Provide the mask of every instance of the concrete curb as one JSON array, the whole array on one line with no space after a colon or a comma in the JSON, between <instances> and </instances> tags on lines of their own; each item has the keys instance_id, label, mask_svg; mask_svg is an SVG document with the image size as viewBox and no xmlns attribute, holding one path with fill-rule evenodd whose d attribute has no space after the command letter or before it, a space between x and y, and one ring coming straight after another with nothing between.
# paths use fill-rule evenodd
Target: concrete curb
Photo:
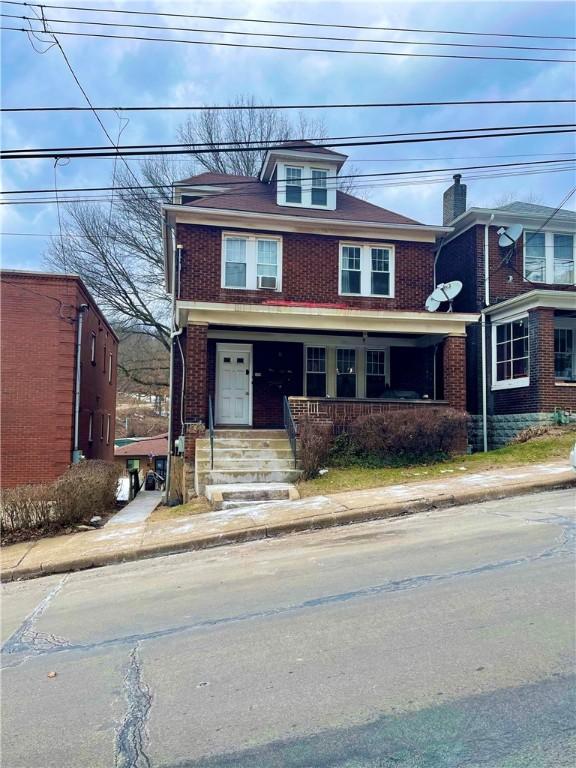
<instances>
[{"instance_id":1,"label":"concrete curb","mask_svg":"<svg viewBox=\"0 0 576 768\"><path fill-rule=\"evenodd\" d=\"M431 510L517 496L535 492L557 490L576 487L576 472L573 478L558 480L552 477L543 479L520 482L503 487L477 489L427 498L415 499L410 501L381 504L370 507L318 514L270 525L258 525L229 532L189 538L178 542L154 544L93 555L77 555L34 568L19 565L2 570L0 581L5 582L30 579L53 574L84 570L109 565L211 548L233 544L278 537L295 533L403 516Z\"/></svg>"}]
</instances>

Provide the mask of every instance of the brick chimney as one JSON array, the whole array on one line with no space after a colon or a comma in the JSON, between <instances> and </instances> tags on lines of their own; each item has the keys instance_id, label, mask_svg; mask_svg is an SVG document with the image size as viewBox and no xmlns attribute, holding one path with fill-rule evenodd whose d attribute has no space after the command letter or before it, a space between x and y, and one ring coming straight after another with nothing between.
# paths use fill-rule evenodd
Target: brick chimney
<instances>
[{"instance_id":1,"label":"brick chimney","mask_svg":"<svg viewBox=\"0 0 576 768\"><path fill-rule=\"evenodd\" d=\"M460 183L461 178L461 174L455 174L453 177L454 181L453 185L444 192L443 199L443 225L448 225L466 210L466 197L467 189L466 185Z\"/></svg>"}]
</instances>

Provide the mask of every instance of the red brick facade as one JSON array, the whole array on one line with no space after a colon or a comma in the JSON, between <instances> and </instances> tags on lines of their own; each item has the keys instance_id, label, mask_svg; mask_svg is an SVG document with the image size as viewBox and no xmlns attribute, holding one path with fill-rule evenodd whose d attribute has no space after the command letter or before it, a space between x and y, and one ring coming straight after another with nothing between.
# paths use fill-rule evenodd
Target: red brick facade
<instances>
[{"instance_id":1,"label":"red brick facade","mask_svg":"<svg viewBox=\"0 0 576 768\"><path fill-rule=\"evenodd\" d=\"M113 460L116 392L117 338L78 278L63 276L4 271L0 273L1 295L1 388L2 392L0 433L1 443L1 486L5 487L50 481L62 474L72 460L78 312L81 303L90 307L83 315L79 436L79 447L86 457ZM95 361L91 360L91 340L95 338ZM92 416L92 440L88 439L90 416Z\"/></svg>"},{"instance_id":2,"label":"red brick facade","mask_svg":"<svg viewBox=\"0 0 576 768\"><path fill-rule=\"evenodd\" d=\"M422 311L433 282L434 244L365 238L361 239L309 234L282 233L282 292L271 290L235 290L221 287L222 231L233 231L227 228L186 224L177 224L177 242L183 246L183 256L181 272L179 298L183 300L251 304L284 298L294 301L325 303L331 302L353 308ZM339 242L380 242L395 245L395 298L340 296L338 292L339 268ZM263 228L257 234L267 234ZM278 232L267 232L274 235Z\"/></svg>"}]
</instances>

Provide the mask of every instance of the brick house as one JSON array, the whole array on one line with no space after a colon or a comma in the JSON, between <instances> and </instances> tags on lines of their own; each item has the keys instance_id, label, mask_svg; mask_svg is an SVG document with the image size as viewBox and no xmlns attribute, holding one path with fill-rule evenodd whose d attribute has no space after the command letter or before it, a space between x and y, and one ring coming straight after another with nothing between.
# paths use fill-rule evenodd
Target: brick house
<instances>
[{"instance_id":1,"label":"brick house","mask_svg":"<svg viewBox=\"0 0 576 768\"><path fill-rule=\"evenodd\" d=\"M435 241L451 229L425 225L337 190L338 176L347 156L304 142L267 151L258 178L204 173L177 183L173 204L164 206L166 282L174 302L175 332L172 359L173 370L171 432L173 438L186 434L186 459L194 460L194 435L202 435L209 420L209 399L212 403L216 426L261 429L284 429L286 404L295 420L305 414L341 427L361 413L399 408L426 408L435 405L465 408L465 344L467 324L476 321L477 315L425 311L424 302L433 288Z\"/></svg>"},{"instance_id":2,"label":"brick house","mask_svg":"<svg viewBox=\"0 0 576 768\"><path fill-rule=\"evenodd\" d=\"M473 418L474 428L472 437L476 447L484 447L484 431L488 447L502 445L522 429L538 423L576 418L576 215L572 212L518 201L498 208L466 208L466 187L456 174L453 185L444 194L444 224L454 227L453 233L444 238L437 260L437 280L460 279L465 287L453 304L458 312L481 312L481 322L469 328L467 340L467 407ZM503 237L504 247L499 244L499 230L514 231L521 235L514 243Z\"/></svg>"},{"instance_id":3,"label":"brick house","mask_svg":"<svg viewBox=\"0 0 576 768\"><path fill-rule=\"evenodd\" d=\"M87 458L113 461L116 393L116 371L118 339L79 277L74 276L7 270L0 270L1 301L1 399L0 422L1 456L1 487L10 487L30 483L50 482L60 476L80 453ZM78 399L76 382L78 374L80 382Z\"/></svg>"}]
</instances>

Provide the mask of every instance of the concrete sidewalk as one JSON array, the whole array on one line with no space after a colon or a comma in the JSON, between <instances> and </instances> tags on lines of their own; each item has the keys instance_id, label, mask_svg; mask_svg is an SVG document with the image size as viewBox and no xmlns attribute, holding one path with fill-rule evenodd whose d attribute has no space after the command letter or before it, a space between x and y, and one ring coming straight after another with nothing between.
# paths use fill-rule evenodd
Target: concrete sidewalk
<instances>
[{"instance_id":1,"label":"concrete sidewalk","mask_svg":"<svg viewBox=\"0 0 576 768\"><path fill-rule=\"evenodd\" d=\"M1 579L5 581L32 578L44 575L84 569L149 557L281 535L294 532L415 513L429 509L507 497L543 490L576 486L576 474L566 462L541 464L464 474L448 478L305 498L297 501L282 501L260 506L249 506L179 518L169 521L137 520L71 535L49 538L2 547Z\"/></svg>"}]
</instances>

